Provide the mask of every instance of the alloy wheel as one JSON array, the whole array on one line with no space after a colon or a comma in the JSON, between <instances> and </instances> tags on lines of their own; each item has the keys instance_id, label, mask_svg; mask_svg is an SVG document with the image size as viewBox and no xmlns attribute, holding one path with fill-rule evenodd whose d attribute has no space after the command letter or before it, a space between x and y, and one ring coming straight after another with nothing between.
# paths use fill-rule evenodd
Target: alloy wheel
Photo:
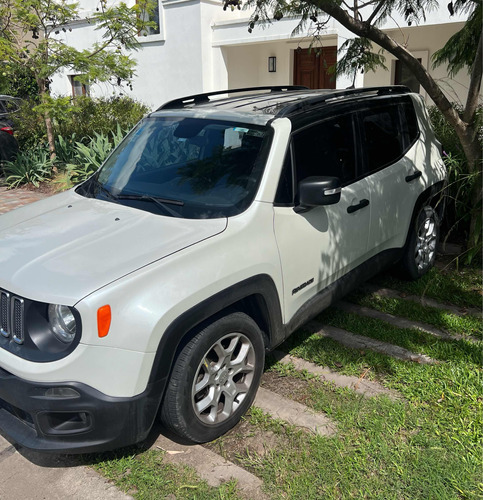
<instances>
[{"instance_id":1,"label":"alloy wheel","mask_svg":"<svg viewBox=\"0 0 483 500\"><path fill-rule=\"evenodd\" d=\"M251 341L244 335L240 333L230 333L213 344L203 357L197 369L195 378L192 387L192 403L196 415L203 423L213 425L224 421L234 413L246 397L254 378L255 362L255 352Z\"/></svg>"}]
</instances>

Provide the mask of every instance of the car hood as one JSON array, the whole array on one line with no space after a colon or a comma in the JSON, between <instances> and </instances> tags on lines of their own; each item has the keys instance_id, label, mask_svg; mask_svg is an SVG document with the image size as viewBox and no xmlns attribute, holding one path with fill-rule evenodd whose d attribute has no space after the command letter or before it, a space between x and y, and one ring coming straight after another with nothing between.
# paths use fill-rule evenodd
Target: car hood
<instances>
[{"instance_id":1,"label":"car hood","mask_svg":"<svg viewBox=\"0 0 483 500\"><path fill-rule=\"evenodd\" d=\"M105 201L82 197L71 190L67 192L18 209L0 216L0 287L27 298L46 302L72 305L87 295L111 282L147 265L224 231L227 224L227 219L183 219L156 215L136 209Z\"/></svg>"}]
</instances>

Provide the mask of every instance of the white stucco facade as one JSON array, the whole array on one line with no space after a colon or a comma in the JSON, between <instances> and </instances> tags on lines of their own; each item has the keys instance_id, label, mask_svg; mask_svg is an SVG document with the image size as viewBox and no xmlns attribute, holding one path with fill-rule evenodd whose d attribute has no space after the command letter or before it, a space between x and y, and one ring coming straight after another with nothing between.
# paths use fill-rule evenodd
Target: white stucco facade
<instances>
[{"instance_id":1,"label":"white stucco facade","mask_svg":"<svg viewBox=\"0 0 483 500\"><path fill-rule=\"evenodd\" d=\"M256 26L252 33L248 32L249 13L245 11L223 11L221 0L159 0L160 34L139 38L142 49L133 54L137 64L132 91L124 88L123 92L143 102L154 109L165 101L185 95L231 88L272 85L286 85L294 83L294 53L299 48L308 48L310 43L310 24L302 35L295 37L291 35L299 20L295 18L283 19L266 27ZM445 67L431 69L431 57L462 25L461 19L451 18L444 9L429 14L426 21L415 27L404 27L404 22L395 18L387 26L388 33L398 41L404 40L409 50L414 53L439 81L452 100L459 102L465 100L469 77L463 70L453 79L449 79ZM385 53L387 71L382 69L372 73L358 75L355 81L347 77L338 77L335 83L337 88L346 88L354 83L356 87L394 84L395 58ZM73 31L62 34L68 43L78 48L86 48L100 37L100 32L83 19L71 25ZM355 36L335 21L331 20L324 32L321 43L325 47L340 47L346 40ZM70 95L72 90L69 70L55 76L51 88L54 95ZM95 96L117 94L119 89L107 83L100 84L92 83L90 93ZM99 0L83 0L81 18L88 17L96 8ZM268 57L276 57L276 72L268 72Z\"/></svg>"}]
</instances>

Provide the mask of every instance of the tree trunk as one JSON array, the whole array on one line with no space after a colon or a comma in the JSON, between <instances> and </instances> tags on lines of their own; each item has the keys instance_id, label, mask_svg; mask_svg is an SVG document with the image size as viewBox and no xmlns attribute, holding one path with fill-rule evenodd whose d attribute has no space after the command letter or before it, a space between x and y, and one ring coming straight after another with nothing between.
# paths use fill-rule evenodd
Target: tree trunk
<instances>
[{"instance_id":1,"label":"tree trunk","mask_svg":"<svg viewBox=\"0 0 483 500\"><path fill-rule=\"evenodd\" d=\"M46 128L47 137L49 146L50 156L53 161L56 157L55 144L55 140L53 131L52 120L48 111L49 110L44 110L44 121ZM47 91L46 82L43 80L38 80L37 82L38 86L42 104L46 104Z\"/></svg>"},{"instance_id":2,"label":"tree trunk","mask_svg":"<svg viewBox=\"0 0 483 500\"><path fill-rule=\"evenodd\" d=\"M468 173L473 176L472 182L473 186L470 196L471 215L468 235L466 243L466 250L469 252L481 245L481 221L482 183L482 174L483 160L477 132L473 126L468 126L464 127L455 127L455 130L461 143L468 165ZM470 257L467 261L471 261Z\"/></svg>"},{"instance_id":3,"label":"tree trunk","mask_svg":"<svg viewBox=\"0 0 483 500\"><path fill-rule=\"evenodd\" d=\"M56 156L55 145L55 141L52 124L52 120L47 110L44 113L44 119L46 127L48 141L51 160L54 160Z\"/></svg>"}]
</instances>

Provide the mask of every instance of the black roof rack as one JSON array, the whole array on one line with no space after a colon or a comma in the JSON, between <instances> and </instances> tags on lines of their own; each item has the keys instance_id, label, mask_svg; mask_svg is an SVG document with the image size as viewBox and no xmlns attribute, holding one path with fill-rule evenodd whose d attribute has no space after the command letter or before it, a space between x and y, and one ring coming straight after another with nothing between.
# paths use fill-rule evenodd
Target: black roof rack
<instances>
[{"instance_id":1,"label":"black roof rack","mask_svg":"<svg viewBox=\"0 0 483 500\"><path fill-rule=\"evenodd\" d=\"M170 101L160 106L157 110L173 109L206 104L210 103L210 97L227 94L246 93L264 91L269 91L269 93L259 95L269 97L271 93L284 93L284 97L278 104L278 111L272 111L271 113L278 117L284 117L302 112L330 101L350 97L354 98L377 95L393 95L410 93L412 91L406 86L399 85L397 86L387 86L332 90L323 89L313 90L303 86L266 86L231 89L198 94L180 98ZM214 100L220 105L224 105L228 101L224 99ZM261 113L265 109L274 109L272 104L265 108L260 106L259 110ZM232 99L236 100L239 99L250 100L250 96L244 96ZM294 98L286 100L289 96Z\"/></svg>"},{"instance_id":2,"label":"black roof rack","mask_svg":"<svg viewBox=\"0 0 483 500\"><path fill-rule=\"evenodd\" d=\"M322 104L328 101L348 96L357 96L367 94L383 95L398 94L403 94L412 92L408 87L401 85L391 86L373 87L338 90L330 91L326 93L316 95L299 100L288 105L279 110L276 114L277 117L284 117L317 105Z\"/></svg>"},{"instance_id":3,"label":"black roof rack","mask_svg":"<svg viewBox=\"0 0 483 500\"><path fill-rule=\"evenodd\" d=\"M248 92L267 91L274 92L278 92L300 90L308 90L308 88L304 86L292 86L266 86L231 89L198 94L176 99L168 102L159 107L157 110L178 108L194 104L194 105L210 103L210 97L218 95L239 93Z\"/></svg>"}]
</instances>

